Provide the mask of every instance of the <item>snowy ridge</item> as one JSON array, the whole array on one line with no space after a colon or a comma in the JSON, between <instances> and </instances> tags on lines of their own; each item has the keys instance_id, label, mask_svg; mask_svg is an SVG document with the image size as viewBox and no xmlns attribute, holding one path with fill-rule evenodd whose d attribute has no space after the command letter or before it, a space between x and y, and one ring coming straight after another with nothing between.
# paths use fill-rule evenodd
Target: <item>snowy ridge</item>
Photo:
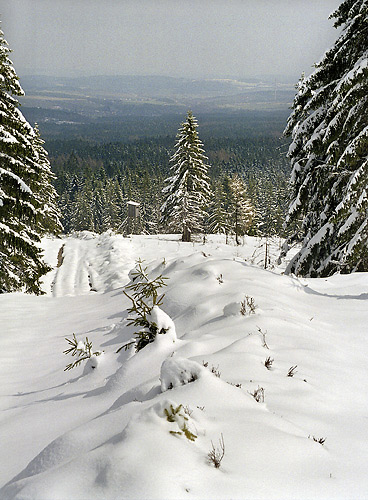
<instances>
[{"instance_id":1,"label":"snowy ridge","mask_svg":"<svg viewBox=\"0 0 368 500\"><path fill-rule=\"evenodd\" d=\"M240 247L225 245L218 236L207 243L181 243L176 236L127 237L82 233L79 237L44 241L46 259L56 267L44 280L49 295L38 297L15 294L2 295L0 311L2 334L0 339L1 421L4 436L0 462L1 499L30 499L39 500L145 498L231 499L363 498L367 490L368 457L364 441L368 400L362 385L367 376L366 326L368 322L368 275L361 273L324 279L299 280L281 274L282 269L263 270L264 242L248 237ZM138 257L144 259L151 277L161 274L168 278L162 309L174 322L177 337L163 334L139 352L116 350L131 338L134 330L126 327L128 300L121 291L129 279L129 272ZM73 332L80 341L87 335L95 348L105 351L96 370L86 373L83 366L64 373L67 357L61 354ZM207 461L212 442L217 448L222 434L226 451L219 470ZM156 311L156 319L170 326L169 318ZM271 247L271 255L277 255L277 245ZM63 260L58 253L63 244ZM248 307L253 297L255 309Z\"/></svg>"}]
</instances>

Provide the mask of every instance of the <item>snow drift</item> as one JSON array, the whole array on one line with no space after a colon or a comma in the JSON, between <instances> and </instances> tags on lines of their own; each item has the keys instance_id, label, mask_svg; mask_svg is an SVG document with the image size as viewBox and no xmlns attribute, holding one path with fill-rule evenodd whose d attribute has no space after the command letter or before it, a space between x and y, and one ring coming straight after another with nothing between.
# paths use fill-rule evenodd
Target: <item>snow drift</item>
<instances>
[{"instance_id":1,"label":"snow drift","mask_svg":"<svg viewBox=\"0 0 368 500\"><path fill-rule=\"evenodd\" d=\"M143 498L258 499L365 498L368 487L368 454L365 444L368 397L363 389L367 374L368 277L365 273L304 280L282 275L282 268L263 269L263 241L247 237L241 247L225 245L218 236L207 243L182 243L174 236L124 238L112 234L96 235L85 233L74 237L44 241L46 258L54 267L43 283L48 295L39 297L16 294L0 295L0 358L2 447L0 465L1 499L41 500ZM133 327L126 327L128 300L122 292L137 258L144 259L151 277L161 274L168 278L162 310L152 311L170 332L140 351L117 349L132 337ZM96 368L86 371L86 364L66 372L65 339L75 333L79 341L88 336L95 350L105 351ZM209 450L219 448L222 435L226 452L218 470L208 458ZM255 312L242 314L240 309L245 297L254 298ZM56 256L63 246L61 266ZM265 399L256 397L261 388ZM277 241L272 252L277 255Z\"/></svg>"}]
</instances>

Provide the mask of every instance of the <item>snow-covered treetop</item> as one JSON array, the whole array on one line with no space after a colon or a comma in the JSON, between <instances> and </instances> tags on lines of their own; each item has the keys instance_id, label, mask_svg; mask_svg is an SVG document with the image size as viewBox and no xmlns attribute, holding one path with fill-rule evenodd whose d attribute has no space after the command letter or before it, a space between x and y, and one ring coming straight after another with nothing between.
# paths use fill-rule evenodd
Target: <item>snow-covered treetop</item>
<instances>
[{"instance_id":1,"label":"snow-covered treetop","mask_svg":"<svg viewBox=\"0 0 368 500\"><path fill-rule=\"evenodd\" d=\"M11 51L6 40L5 40L3 31L0 28L0 92L7 92L11 94L20 96L24 95L24 91L20 85L18 77L13 66L13 62L9 59L9 55Z\"/></svg>"},{"instance_id":2,"label":"snow-covered treetop","mask_svg":"<svg viewBox=\"0 0 368 500\"><path fill-rule=\"evenodd\" d=\"M348 22L348 20L353 19L358 16L367 16L367 0L345 0L339 7L338 9L331 14L330 18L336 19L334 26L338 27Z\"/></svg>"}]
</instances>

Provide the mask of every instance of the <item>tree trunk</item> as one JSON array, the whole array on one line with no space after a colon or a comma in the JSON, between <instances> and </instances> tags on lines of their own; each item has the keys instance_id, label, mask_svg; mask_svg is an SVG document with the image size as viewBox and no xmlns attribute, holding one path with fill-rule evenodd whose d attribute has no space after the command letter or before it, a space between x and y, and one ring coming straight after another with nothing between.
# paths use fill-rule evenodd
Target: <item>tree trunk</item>
<instances>
[{"instance_id":1,"label":"tree trunk","mask_svg":"<svg viewBox=\"0 0 368 500\"><path fill-rule=\"evenodd\" d=\"M183 228L182 241L185 242L190 242L191 240L191 231L185 224Z\"/></svg>"},{"instance_id":2,"label":"tree trunk","mask_svg":"<svg viewBox=\"0 0 368 500\"><path fill-rule=\"evenodd\" d=\"M235 227L236 243L238 245L240 245L240 243L238 235L238 210L236 207L235 216Z\"/></svg>"}]
</instances>

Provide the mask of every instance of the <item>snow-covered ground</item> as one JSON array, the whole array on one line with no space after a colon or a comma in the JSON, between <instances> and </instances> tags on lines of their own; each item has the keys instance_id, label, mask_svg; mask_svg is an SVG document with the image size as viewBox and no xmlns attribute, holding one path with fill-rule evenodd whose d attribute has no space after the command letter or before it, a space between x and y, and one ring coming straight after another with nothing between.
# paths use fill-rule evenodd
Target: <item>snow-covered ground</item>
<instances>
[{"instance_id":1,"label":"snow-covered ground","mask_svg":"<svg viewBox=\"0 0 368 500\"><path fill-rule=\"evenodd\" d=\"M225 245L221 238L209 238L209 243L181 243L177 236L135 236L129 239L111 234L95 235L83 233L77 237L44 241L46 259L54 268L44 280L46 295L39 297L17 294L0 295L0 388L1 394L0 499L44 500L109 499L368 499L368 398L366 386L368 371L368 275L363 273L320 279L299 279L282 275L282 268L263 269L266 242L247 237L242 246ZM122 292L137 259L144 259L152 277L162 274L168 278L162 308L175 322L176 335L158 335L157 340L139 352L116 350L130 339L134 330L126 327L129 301ZM62 354L74 332L80 341L88 336L95 349L104 350L94 371L84 364L68 372L63 368L75 358ZM218 469L207 459L210 450L220 451L223 438L224 456ZM239 310L246 297L256 305L255 313L242 315ZM278 242L271 243L271 255L277 255Z\"/></svg>"}]
</instances>

